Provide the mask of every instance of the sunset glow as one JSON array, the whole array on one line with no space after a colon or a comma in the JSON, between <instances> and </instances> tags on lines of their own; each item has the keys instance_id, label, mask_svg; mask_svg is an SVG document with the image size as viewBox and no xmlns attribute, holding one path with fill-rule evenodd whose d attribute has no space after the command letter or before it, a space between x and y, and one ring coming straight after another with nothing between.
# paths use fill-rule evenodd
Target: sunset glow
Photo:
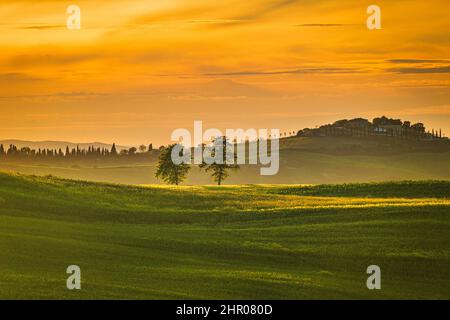
<instances>
[{"instance_id":1,"label":"sunset glow","mask_svg":"<svg viewBox=\"0 0 450 320\"><path fill-rule=\"evenodd\" d=\"M382 12L382 29L370 31L366 28L367 7L373 3L351 0L326 0L306 1L284 0L215 1L197 0L76 0L82 14L82 30L68 30L66 26L68 1L20 1L2 0L0 6L0 139L61 140L80 142L101 141L132 145L151 142L158 144L167 143L174 128L191 127L194 120L202 120L208 127L277 128L288 131L311 127L347 117L373 117L383 115L424 122L429 129L441 129L448 136L450 132L450 21L445 13L450 9L449 1L376 1Z\"/></svg>"}]
</instances>

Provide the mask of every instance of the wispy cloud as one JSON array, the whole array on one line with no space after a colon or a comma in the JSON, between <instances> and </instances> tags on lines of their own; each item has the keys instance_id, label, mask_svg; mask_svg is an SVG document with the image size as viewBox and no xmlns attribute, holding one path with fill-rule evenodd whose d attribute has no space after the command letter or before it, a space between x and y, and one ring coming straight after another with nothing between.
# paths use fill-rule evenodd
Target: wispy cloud
<instances>
[{"instance_id":1,"label":"wispy cloud","mask_svg":"<svg viewBox=\"0 0 450 320\"><path fill-rule=\"evenodd\" d=\"M32 95L34 94L20 95L9 95L0 96L0 99L6 100L9 99L13 100L22 99L32 99L53 98L70 99L85 98L96 97L109 96L110 94L111 93L106 93L84 92L56 92L58 93L42 94L38 94Z\"/></svg>"},{"instance_id":2,"label":"wispy cloud","mask_svg":"<svg viewBox=\"0 0 450 320\"><path fill-rule=\"evenodd\" d=\"M88 53L64 53L62 52L58 54L39 54L41 53L33 54L25 54L13 56L3 64L15 67L20 67L46 65L66 65L74 63L77 63L98 58L102 56L101 54L92 51Z\"/></svg>"},{"instance_id":3,"label":"wispy cloud","mask_svg":"<svg viewBox=\"0 0 450 320\"><path fill-rule=\"evenodd\" d=\"M36 81L41 80L41 78L23 73L11 72L13 73L0 73L0 82L25 82Z\"/></svg>"},{"instance_id":4,"label":"wispy cloud","mask_svg":"<svg viewBox=\"0 0 450 320\"><path fill-rule=\"evenodd\" d=\"M322 74L353 73L357 73L362 71L356 68L350 68L328 67L308 67L306 68L301 68L280 70L262 71L238 71L218 73L207 73L202 75L207 76L261 76L278 75L301 74L307 74L318 73Z\"/></svg>"},{"instance_id":5,"label":"wispy cloud","mask_svg":"<svg viewBox=\"0 0 450 320\"><path fill-rule=\"evenodd\" d=\"M15 27L18 29L33 30L48 30L59 29L63 29L67 27L64 25L54 25L40 24L37 24L33 25L24 25Z\"/></svg>"},{"instance_id":6,"label":"wispy cloud","mask_svg":"<svg viewBox=\"0 0 450 320\"><path fill-rule=\"evenodd\" d=\"M259 19L268 14L271 14L278 10L285 8L294 4L299 3L299 0L274 0L270 1L264 1L264 3L260 3L259 6L254 6L251 10L247 11L236 17L234 19L241 21L253 21Z\"/></svg>"},{"instance_id":7,"label":"wispy cloud","mask_svg":"<svg viewBox=\"0 0 450 320\"><path fill-rule=\"evenodd\" d=\"M435 74L450 73L450 66L441 66L439 67L414 67L398 68L394 68L388 69L388 71L396 73L407 74Z\"/></svg>"},{"instance_id":8,"label":"wispy cloud","mask_svg":"<svg viewBox=\"0 0 450 320\"><path fill-rule=\"evenodd\" d=\"M449 63L450 61L450 60L440 59L389 59L385 61L387 62L397 64L413 64L434 63Z\"/></svg>"},{"instance_id":9,"label":"wispy cloud","mask_svg":"<svg viewBox=\"0 0 450 320\"><path fill-rule=\"evenodd\" d=\"M190 24L201 24L213 28L228 27L235 26L256 21L270 14L274 14L279 10L283 9L295 4L300 3L300 0L266 0L254 3L250 6L243 6L237 1L228 5L221 10L219 5L206 4L191 6L183 8L174 8L159 12L152 12L141 15L132 19L129 23L130 25L151 24L166 22L174 22ZM231 5L235 9L232 11L228 10Z\"/></svg>"},{"instance_id":10,"label":"wispy cloud","mask_svg":"<svg viewBox=\"0 0 450 320\"><path fill-rule=\"evenodd\" d=\"M340 27L353 26L356 24L346 24L328 23L306 23L304 24L299 24L295 26L300 27Z\"/></svg>"}]
</instances>

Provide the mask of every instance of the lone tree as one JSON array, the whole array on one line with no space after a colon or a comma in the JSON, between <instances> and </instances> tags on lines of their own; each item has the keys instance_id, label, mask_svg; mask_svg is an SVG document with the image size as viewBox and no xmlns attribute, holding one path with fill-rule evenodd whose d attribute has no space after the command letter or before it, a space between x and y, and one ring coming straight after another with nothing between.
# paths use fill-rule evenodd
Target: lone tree
<instances>
[{"instance_id":1,"label":"lone tree","mask_svg":"<svg viewBox=\"0 0 450 320\"><path fill-rule=\"evenodd\" d=\"M183 163L175 164L172 159L172 150L178 144L172 144L162 149L159 156L156 174L155 173L156 178L161 179L169 184L173 184L178 185L185 180L187 175L191 168L188 164Z\"/></svg>"},{"instance_id":2,"label":"lone tree","mask_svg":"<svg viewBox=\"0 0 450 320\"><path fill-rule=\"evenodd\" d=\"M212 179L220 186L224 180L229 176L229 170L235 170L239 169L239 165L235 164L236 157L232 160L234 160L232 164L227 163L227 152L232 151L229 149L234 149L234 145L229 143L226 137L219 137L214 140L212 146L208 147L210 151L211 156L209 161L205 163L205 158L201 165L200 163L200 168L205 170L205 172L211 172ZM216 154L217 150L219 152Z\"/></svg>"}]
</instances>

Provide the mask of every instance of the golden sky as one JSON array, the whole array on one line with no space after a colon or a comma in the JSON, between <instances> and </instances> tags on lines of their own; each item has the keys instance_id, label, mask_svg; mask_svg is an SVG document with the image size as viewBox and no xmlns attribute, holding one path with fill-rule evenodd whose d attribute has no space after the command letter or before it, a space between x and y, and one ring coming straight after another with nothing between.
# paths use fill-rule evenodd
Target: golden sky
<instances>
[{"instance_id":1,"label":"golden sky","mask_svg":"<svg viewBox=\"0 0 450 320\"><path fill-rule=\"evenodd\" d=\"M446 0L401 0L391 1L333 0L231 0L225 1L187 0L76 0L72 2L53 0L0 0L0 139L99 141L132 145L152 142L156 144L169 142L171 132L177 128L192 128L193 120L202 120L206 128L279 128L285 132L318 125L343 118L360 117L372 118L381 115L425 122L428 128L442 129L450 136L450 2ZM367 8L372 3L381 7L382 29L370 31L366 28ZM68 30L66 9L71 3L81 7L81 30Z\"/></svg>"}]
</instances>

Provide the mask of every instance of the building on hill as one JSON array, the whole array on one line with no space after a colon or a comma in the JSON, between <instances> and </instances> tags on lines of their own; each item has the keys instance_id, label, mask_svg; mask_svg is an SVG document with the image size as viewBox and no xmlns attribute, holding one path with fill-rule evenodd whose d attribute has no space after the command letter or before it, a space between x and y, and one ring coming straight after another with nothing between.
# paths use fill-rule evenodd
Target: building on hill
<instances>
[{"instance_id":1,"label":"building on hill","mask_svg":"<svg viewBox=\"0 0 450 320\"><path fill-rule=\"evenodd\" d=\"M375 133L380 134L385 134L387 133L387 129L382 128L378 127L375 127L374 130Z\"/></svg>"},{"instance_id":2,"label":"building on hill","mask_svg":"<svg viewBox=\"0 0 450 320\"><path fill-rule=\"evenodd\" d=\"M446 139L441 130L434 130L427 132L424 123L419 123L411 124L411 121L403 121L399 119L394 119L383 116L373 119L372 122L364 118L344 119L336 121L333 123L320 126L313 129L308 128L298 131L297 136L310 137L339 136L349 136L356 137L377 135L375 136L390 136L399 139L426 140L425 141L431 140Z\"/></svg>"},{"instance_id":3,"label":"building on hill","mask_svg":"<svg viewBox=\"0 0 450 320\"><path fill-rule=\"evenodd\" d=\"M378 129L378 131L376 130L374 131L386 133L394 135L401 135L402 133L402 125L400 124L383 124L379 125L374 129Z\"/></svg>"}]
</instances>

